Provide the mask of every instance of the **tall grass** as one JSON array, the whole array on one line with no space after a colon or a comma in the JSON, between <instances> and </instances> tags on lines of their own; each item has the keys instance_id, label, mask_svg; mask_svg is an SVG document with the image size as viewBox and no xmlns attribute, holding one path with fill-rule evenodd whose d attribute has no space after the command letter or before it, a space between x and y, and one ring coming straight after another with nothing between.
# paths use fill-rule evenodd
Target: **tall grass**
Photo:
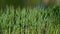
<instances>
[{"instance_id":1,"label":"tall grass","mask_svg":"<svg viewBox=\"0 0 60 34\"><path fill-rule=\"evenodd\" d=\"M12 6L8 7L7 7L3 10L2 8L0 11L0 34L60 34L60 8L57 9L54 9L57 7L53 7L51 10L50 8L46 10L44 9L39 9L39 10L34 8L32 9L28 8L30 9L24 9L26 8L20 9L21 8L14 9L14 7ZM59 11L57 10L59 9ZM55 11L54 12L54 10L55 10Z\"/></svg>"}]
</instances>

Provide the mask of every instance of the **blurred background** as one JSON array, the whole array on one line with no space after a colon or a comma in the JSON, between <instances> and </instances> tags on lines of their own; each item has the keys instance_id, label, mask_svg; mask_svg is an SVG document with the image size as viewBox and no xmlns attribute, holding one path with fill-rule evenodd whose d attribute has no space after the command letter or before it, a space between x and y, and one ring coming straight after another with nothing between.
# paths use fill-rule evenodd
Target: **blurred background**
<instances>
[{"instance_id":1,"label":"blurred background","mask_svg":"<svg viewBox=\"0 0 60 34\"><path fill-rule=\"evenodd\" d=\"M28 7L32 8L35 7L40 7L40 8L42 7L46 7L56 5L60 5L60 0L0 0L0 8L2 8L6 7L6 5L10 6L11 5L15 7L15 8L19 6L21 7L19 8Z\"/></svg>"}]
</instances>

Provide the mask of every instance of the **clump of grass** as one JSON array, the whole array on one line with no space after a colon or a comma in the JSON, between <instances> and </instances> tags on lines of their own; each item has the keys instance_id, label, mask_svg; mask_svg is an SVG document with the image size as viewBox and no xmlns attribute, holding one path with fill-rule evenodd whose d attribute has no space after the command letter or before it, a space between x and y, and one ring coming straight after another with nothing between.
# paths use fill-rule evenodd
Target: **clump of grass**
<instances>
[{"instance_id":1,"label":"clump of grass","mask_svg":"<svg viewBox=\"0 0 60 34\"><path fill-rule=\"evenodd\" d=\"M51 8L48 8L48 10L40 9L38 10L34 8L33 9L30 8L30 9L25 9L24 7L23 9L17 8L17 9L14 9L14 7L13 6L7 7L4 9L4 11L3 10L0 10L1 12L0 12L0 34L60 34L60 21L59 20L60 20L60 8L58 7L58 9L55 9L55 7L51 9ZM59 10L59 11L58 10ZM57 11L58 11L58 12Z\"/></svg>"}]
</instances>

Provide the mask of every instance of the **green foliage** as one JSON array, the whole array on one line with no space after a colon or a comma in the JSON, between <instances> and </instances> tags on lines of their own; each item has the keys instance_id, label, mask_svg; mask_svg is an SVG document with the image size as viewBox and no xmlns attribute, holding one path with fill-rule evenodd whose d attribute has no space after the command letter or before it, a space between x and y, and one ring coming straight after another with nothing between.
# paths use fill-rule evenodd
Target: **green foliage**
<instances>
[{"instance_id":1,"label":"green foliage","mask_svg":"<svg viewBox=\"0 0 60 34\"><path fill-rule=\"evenodd\" d=\"M21 8L14 9L14 7L12 6L8 7L8 6L3 10L2 8L0 11L0 34L60 34L60 7L55 6L52 8L48 8L47 10L43 9L38 9L40 10L34 9L36 8L30 9L31 8L25 9L26 8L20 9Z\"/></svg>"}]
</instances>

